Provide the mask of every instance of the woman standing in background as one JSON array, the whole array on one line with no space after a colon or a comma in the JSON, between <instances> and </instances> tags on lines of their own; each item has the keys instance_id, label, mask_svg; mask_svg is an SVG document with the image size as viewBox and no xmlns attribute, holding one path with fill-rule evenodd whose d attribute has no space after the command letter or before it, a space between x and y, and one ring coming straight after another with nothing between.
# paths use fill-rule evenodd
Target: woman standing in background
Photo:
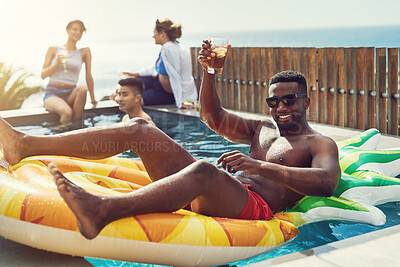
<instances>
[{"instance_id":1,"label":"woman standing in background","mask_svg":"<svg viewBox=\"0 0 400 267\"><path fill-rule=\"evenodd\" d=\"M155 43L162 46L154 67L140 72L123 72L122 75L127 76L139 77L145 84L145 89L142 96L144 106L145 105L175 104L179 108L183 108L187 107L184 103L186 99L193 101L197 100L197 91L192 74L190 54L186 51L182 50L177 40L182 36L181 24L175 24L169 19L162 20L157 20L155 25L153 38L155 39Z\"/></svg>"},{"instance_id":2,"label":"woman standing in background","mask_svg":"<svg viewBox=\"0 0 400 267\"><path fill-rule=\"evenodd\" d=\"M68 36L67 43L63 46L52 46L48 48L41 74L42 80L50 76L50 81L46 88L44 99L44 106L48 111L57 113L60 117L60 123L68 123L80 119L82 115L86 101L87 91L89 91L92 105L97 103L94 93L94 83L91 71L91 52L89 47L78 49L76 45L81 38L86 29L82 21L75 20L68 23L66 28ZM77 86L82 63L85 63L86 77L87 86L81 85Z\"/></svg>"}]
</instances>

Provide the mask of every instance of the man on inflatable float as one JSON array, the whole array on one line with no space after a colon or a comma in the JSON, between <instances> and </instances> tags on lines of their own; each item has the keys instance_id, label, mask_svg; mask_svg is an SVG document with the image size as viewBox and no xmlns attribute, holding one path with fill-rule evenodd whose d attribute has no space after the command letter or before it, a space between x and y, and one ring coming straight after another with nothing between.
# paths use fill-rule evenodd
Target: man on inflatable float
<instances>
[{"instance_id":1,"label":"man on inflatable float","mask_svg":"<svg viewBox=\"0 0 400 267\"><path fill-rule=\"evenodd\" d=\"M217 161L227 173L205 160L196 161L185 149L160 130L143 119L137 118L111 126L83 129L50 136L33 136L18 132L2 119L0 121L0 141L3 148L4 158L8 163L13 164L28 156L53 154L91 159L99 159L115 155L129 149L134 150L141 158L147 171L154 183L130 193L119 196L102 196L92 194L77 186L64 177L54 164L49 164L49 169L55 180L59 192L75 215L81 234L89 239L94 239L107 224L118 219L148 213L171 212L187 207L195 212L210 216L257 220L269 220L274 213L282 210L300 200L304 195L328 197L332 195L338 183L341 174L338 159L338 148L333 140L318 133L307 124L306 115L310 100L307 96L307 86L305 77L298 72L286 71L277 74L271 78L267 103L277 126L268 119L261 120L244 118L221 107L219 98L215 90L215 74L207 73L207 66L214 55L210 41L204 40L198 59L204 69L204 76L200 91L201 119L214 131L233 142L250 144L249 157L238 151L225 153ZM231 175L239 171L238 176Z\"/></svg>"}]
</instances>

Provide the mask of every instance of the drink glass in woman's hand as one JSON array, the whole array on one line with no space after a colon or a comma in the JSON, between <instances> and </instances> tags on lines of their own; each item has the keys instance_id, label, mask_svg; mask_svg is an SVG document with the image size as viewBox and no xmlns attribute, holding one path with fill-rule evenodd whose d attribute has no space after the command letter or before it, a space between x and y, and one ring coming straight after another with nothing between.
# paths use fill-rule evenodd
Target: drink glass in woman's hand
<instances>
[{"instance_id":1,"label":"drink glass in woman's hand","mask_svg":"<svg viewBox=\"0 0 400 267\"><path fill-rule=\"evenodd\" d=\"M209 39L212 47L212 52L214 52L215 56L211 58L207 71L211 74L216 74L214 73L220 74L222 73L224 64L229 47L229 43L228 39L221 37L210 37Z\"/></svg>"},{"instance_id":2,"label":"drink glass in woman's hand","mask_svg":"<svg viewBox=\"0 0 400 267\"><path fill-rule=\"evenodd\" d=\"M65 49L61 49L58 54L58 56L60 59L61 63L63 66L64 73L65 72L67 72L67 67L66 65L68 57L68 53Z\"/></svg>"}]
</instances>

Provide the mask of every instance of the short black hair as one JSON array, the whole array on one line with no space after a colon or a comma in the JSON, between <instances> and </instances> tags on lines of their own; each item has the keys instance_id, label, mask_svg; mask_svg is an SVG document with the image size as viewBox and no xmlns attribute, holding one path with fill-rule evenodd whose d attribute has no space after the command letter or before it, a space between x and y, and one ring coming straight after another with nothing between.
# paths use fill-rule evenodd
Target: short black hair
<instances>
[{"instance_id":1,"label":"short black hair","mask_svg":"<svg viewBox=\"0 0 400 267\"><path fill-rule=\"evenodd\" d=\"M269 84L270 86L273 84L281 82L296 82L302 92L300 93L303 93L307 95L307 82L305 76L301 73L296 71L288 70L287 71L283 71L276 74L270 78Z\"/></svg>"},{"instance_id":2,"label":"short black hair","mask_svg":"<svg viewBox=\"0 0 400 267\"><path fill-rule=\"evenodd\" d=\"M135 77L128 77L130 78L125 78L118 81L118 84L121 86L126 86L131 88L131 90L135 90L135 93L140 93L142 96L144 89L144 85L143 81L139 78Z\"/></svg>"}]
</instances>

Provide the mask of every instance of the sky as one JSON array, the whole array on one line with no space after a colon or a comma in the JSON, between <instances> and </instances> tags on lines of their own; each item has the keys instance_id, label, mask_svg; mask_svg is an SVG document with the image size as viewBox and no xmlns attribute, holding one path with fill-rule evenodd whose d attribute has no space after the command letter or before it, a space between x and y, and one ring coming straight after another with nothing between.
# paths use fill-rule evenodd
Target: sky
<instances>
[{"instance_id":1,"label":"sky","mask_svg":"<svg viewBox=\"0 0 400 267\"><path fill-rule=\"evenodd\" d=\"M337 0L333 1L313 0L218 0L204 0L200 1L184 0L11 0L0 0L0 60L18 66L27 67L29 71L34 68L39 74L47 48L51 45L65 43L67 37L65 29L68 22L75 19L81 19L87 27L87 32L80 42L80 46L88 46L92 47L97 43L108 43L114 47L118 47L118 41L128 38L137 39L149 38L149 42L153 43L151 36L156 18L169 18L178 23L182 23L184 34L195 34L214 35L220 32L295 29L396 25L400 25L400 0Z\"/></svg>"}]
</instances>

